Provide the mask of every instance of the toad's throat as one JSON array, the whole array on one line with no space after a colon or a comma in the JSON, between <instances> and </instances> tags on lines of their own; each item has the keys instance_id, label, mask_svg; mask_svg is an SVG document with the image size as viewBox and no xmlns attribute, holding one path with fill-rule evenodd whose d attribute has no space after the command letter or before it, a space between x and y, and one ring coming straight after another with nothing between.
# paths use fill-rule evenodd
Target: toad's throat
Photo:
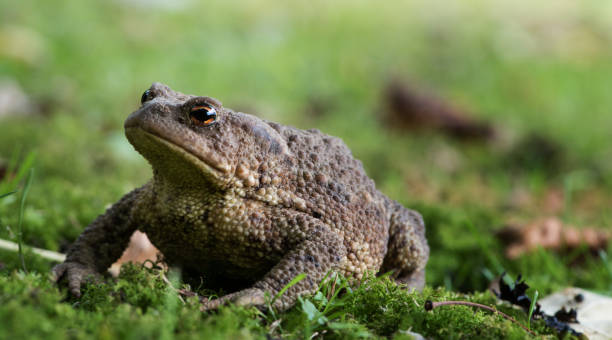
<instances>
[{"instance_id":1,"label":"toad's throat","mask_svg":"<svg viewBox=\"0 0 612 340\"><path fill-rule=\"evenodd\" d=\"M151 131L147 131L141 127L126 127L126 135L131 144L146 158L154 164L156 158L163 157L159 155L159 151L156 147L161 146L170 150L172 154L180 157L188 163L193 165L203 172L218 177L228 172L229 165L217 160L195 152L177 142L159 135Z\"/></svg>"}]
</instances>

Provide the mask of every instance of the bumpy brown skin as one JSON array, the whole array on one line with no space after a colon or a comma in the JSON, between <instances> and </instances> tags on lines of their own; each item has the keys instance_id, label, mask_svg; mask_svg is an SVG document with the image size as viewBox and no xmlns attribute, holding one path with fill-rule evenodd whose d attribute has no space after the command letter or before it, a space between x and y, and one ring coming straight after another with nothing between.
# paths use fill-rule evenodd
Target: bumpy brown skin
<instances>
[{"instance_id":1,"label":"bumpy brown skin","mask_svg":"<svg viewBox=\"0 0 612 340\"><path fill-rule=\"evenodd\" d=\"M291 307L299 295L314 291L326 273L331 270L358 279L368 272L384 272L393 270L397 280L420 289L424 283L424 270L429 254L422 218L417 212L406 209L377 191L373 182L364 172L361 162L353 158L350 151L340 139L326 135L316 130L302 130L262 120L251 115L230 111L213 98L185 95L174 91L162 84L153 83L141 108L129 116L125 123L126 135L133 145L153 166L153 179L127 195L94 221L77 240L68 253L66 262L54 268L56 278L67 277L71 292L78 296L81 284L89 274L104 272L123 252L133 231L144 231L170 264L182 267L185 273L202 277L207 286L236 289L236 292L206 303L205 310L229 301L244 305L264 305L264 292L274 296L299 273L307 273L307 278L290 288L276 303L280 309ZM204 105L213 106L218 114L215 123L205 126L190 118L191 108Z\"/></svg>"}]
</instances>

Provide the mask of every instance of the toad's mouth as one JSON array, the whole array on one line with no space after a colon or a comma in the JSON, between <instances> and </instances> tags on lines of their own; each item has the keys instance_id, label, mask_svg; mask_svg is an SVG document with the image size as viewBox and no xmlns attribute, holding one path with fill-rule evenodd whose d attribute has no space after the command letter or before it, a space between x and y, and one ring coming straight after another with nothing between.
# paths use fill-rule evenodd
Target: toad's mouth
<instances>
[{"instance_id":1,"label":"toad's mouth","mask_svg":"<svg viewBox=\"0 0 612 340\"><path fill-rule=\"evenodd\" d=\"M140 126L126 126L125 130L127 138L137 151L140 153L153 165L154 169L158 169L178 167L181 164L172 159L178 157L185 163L192 165L202 173L210 175L218 179L229 172L230 168L227 164L217 159L211 155L201 153L185 144L175 140L170 136L161 136L154 131L148 131Z\"/></svg>"}]
</instances>

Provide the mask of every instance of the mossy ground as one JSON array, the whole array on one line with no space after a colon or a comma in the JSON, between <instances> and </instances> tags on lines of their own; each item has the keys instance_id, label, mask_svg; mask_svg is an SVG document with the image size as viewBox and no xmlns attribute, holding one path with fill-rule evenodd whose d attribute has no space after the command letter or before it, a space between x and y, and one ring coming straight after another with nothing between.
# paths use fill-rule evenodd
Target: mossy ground
<instances>
[{"instance_id":1,"label":"mossy ground","mask_svg":"<svg viewBox=\"0 0 612 340\"><path fill-rule=\"evenodd\" d=\"M0 238L16 240L21 191L28 168L36 168L23 220L24 244L63 252L89 222L123 194L145 182L151 171L122 135L122 123L152 81L161 81L183 92L205 94L221 99L226 106L302 128L316 128L344 139L383 192L424 214L431 251L424 294L408 293L385 279L371 280L328 303L324 293L306 298L286 314L229 307L212 314L200 314L196 300L180 301L156 273L130 268L117 282L89 286L82 301L65 300L65 294L48 281L51 264L25 251L27 275L15 254L0 251L0 338L203 338L312 337L404 337L407 329L437 338L523 338L525 331L495 315L465 307L442 307L431 312L423 311L423 300L463 299L496 306L525 322L523 313L499 304L486 290L490 279L505 270L513 276L521 273L541 296L570 284L612 295L612 247L593 256L585 248L562 254L542 250L509 261L493 232L511 220L526 221L553 213L565 222L581 226L611 226L612 169L610 80L612 76L612 6L600 1L563 1L546 5L524 1L425 1L376 3L361 1L268 2L176 1L166 7L157 1L118 0L105 2L20 0L0 0L0 77L16 81L31 98L30 114L0 118L0 167L9 171L0 181L0 193L19 191L0 200ZM391 130L380 121L386 81L398 77L432 90L494 124L503 134L497 143L462 143L436 133ZM562 206L551 213L544 202L551 191L561 192ZM528 141L533 132L550 142L555 152ZM531 326L542 335L550 333L537 323Z\"/></svg>"},{"instance_id":2,"label":"mossy ground","mask_svg":"<svg viewBox=\"0 0 612 340\"><path fill-rule=\"evenodd\" d=\"M507 305L499 304L490 292L466 295L428 287L420 293L403 289L387 277L367 280L352 289L341 278L335 286L330 282L313 296L302 298L292 310L281 314L271 309L263 311L230 306L208 314L200 312L198 299L182 297L162 279L162 272L127 264L117 280L90 284L84 288L82 299L69 299L52 284L44 274L16 272L0 276L0 301L4 304L0 313L4 327L0 329L0 338L89 338L93 336L106 339L127 338L201 338L212 339L243 338L308 338L319 335L328 338L377 338L382 337L405 338L407 330L442 338L526 338L526 333L521 328L491 313L462 306L440 307L432 312L424 309L424 301L459 300L470 301L493 306L526 324L526 317L524 313ZM539 321L531 325L533 330L543 335L552 333Z\"/></svg>"}]
</instances>

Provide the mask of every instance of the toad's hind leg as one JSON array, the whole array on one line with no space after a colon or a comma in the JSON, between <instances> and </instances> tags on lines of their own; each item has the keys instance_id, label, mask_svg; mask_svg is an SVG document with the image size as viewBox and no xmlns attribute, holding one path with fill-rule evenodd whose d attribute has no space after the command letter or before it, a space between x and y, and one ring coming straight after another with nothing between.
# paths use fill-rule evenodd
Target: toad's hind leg
<instances>
[{"instance_id":1,"label":"toad's hind leg","mask_svg":"<svg viewBox=\"0 0 612 340\"><path fill-rule=\"evenodd\" d=\"M394 201L389 203L390 213L390 223L388 249L382 264L380 271L381 275L392 270L392 276L397 282L406 284L411 287L422 289L425 283L425 268L429 255L429 248L425 236L425 226L422 217L418 212L406 208Z\"/></svg>"}]
</instances>

